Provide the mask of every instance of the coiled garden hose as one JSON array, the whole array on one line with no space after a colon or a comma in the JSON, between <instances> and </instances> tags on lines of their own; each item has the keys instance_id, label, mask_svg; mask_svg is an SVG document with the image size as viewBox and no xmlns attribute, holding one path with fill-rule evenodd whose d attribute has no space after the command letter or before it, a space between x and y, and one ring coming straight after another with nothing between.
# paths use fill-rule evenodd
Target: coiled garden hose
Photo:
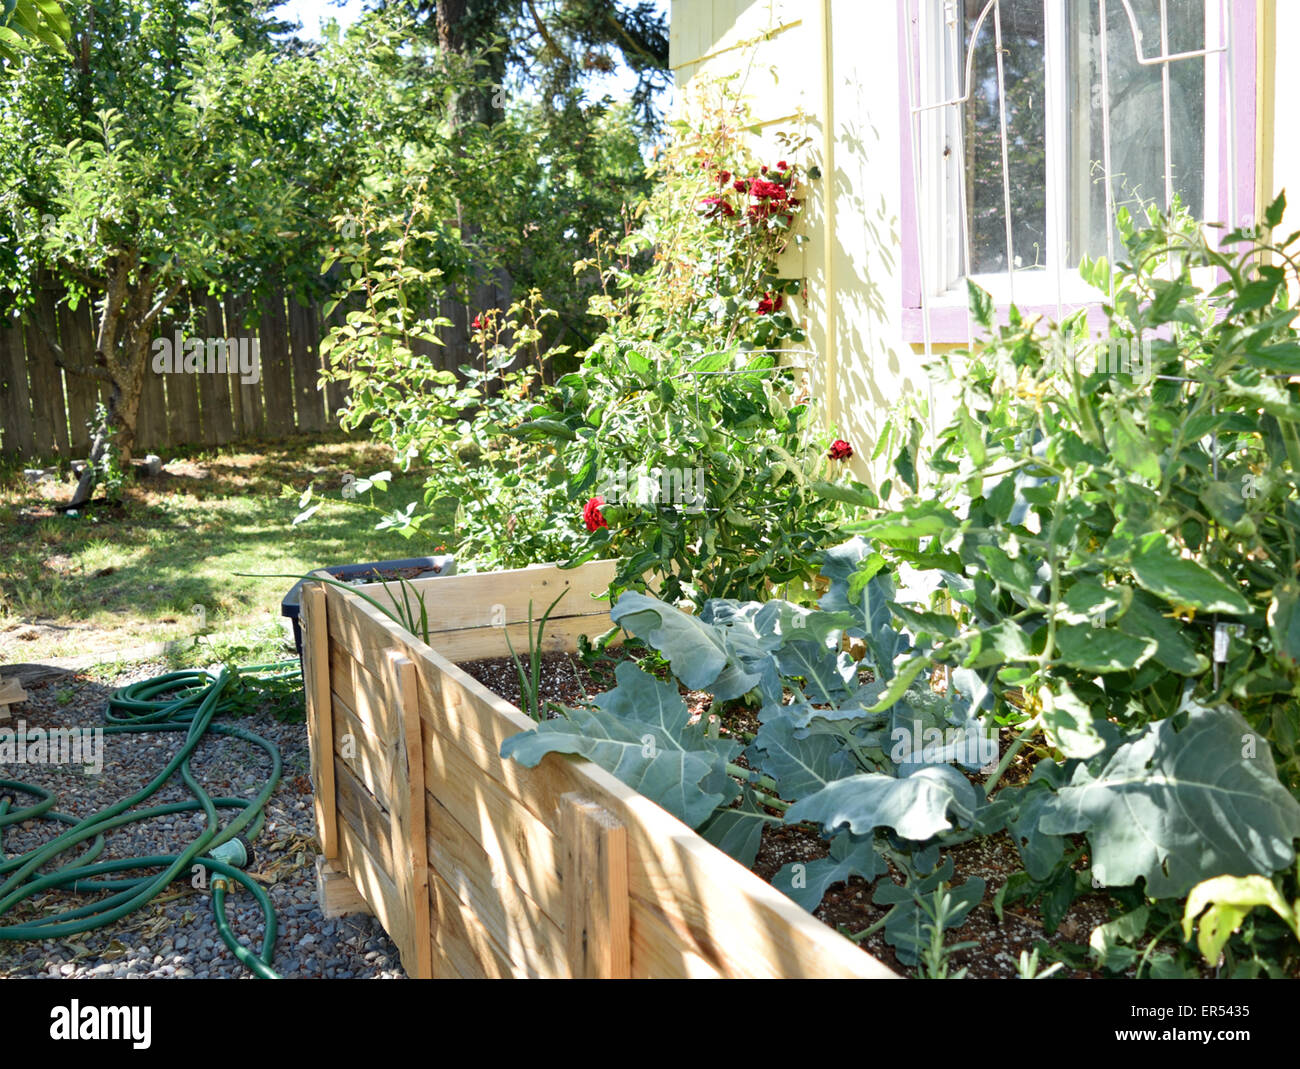
<instances>
[{"instance_id":1,"label":"coiled garden hose","mask_svg":"<svg viewBox=\"0 0 1300 1069\"><path fill-rule=\"evenodd\" d=\"M17 941L65 938L112 924L148 903L177 879L190 875L192 865L203 865L211 874L212 903L218 932L237 959L257 977L274 978L273 955L277 931L274 908L265 890L231 861L246 857L245 849L265 824L264 807L281 778L282 760L276 744L234 724L213 721L233 706L227 689L235 677L224 665L217 672L201 669L174 671L120 688L109 698L103 734L179 732L186 736L180 748L146 787L81 820L55 810L56 795L38 785L0 778L0 922L10 917L20 903L53 889L104 896L82 906L0 925L0 939ZM194 776L189 762L208 733L236 738L258 745L272 759L271 775L254 798L211 797ZM105 834L119 827L167 815L202 810L206 819L204 831L180 853L97 861L106 848ZM225 913L225 897L233 880L249 890L261 908L266 925L260 952L255 953L236 939ZM38 819L67 824L67 829L47 843L11 858L4 852L5 827ZM264 682L298 675L297 660L241 667L236 674ZM137 809L178 773L194 799ZM235 818L222 826L218 814L221 809L237 810ZM15 794L32 796L35 802L18 809ZM153 871L153 875L116 878L114 874Z\"/></svg>"}]
</instances>

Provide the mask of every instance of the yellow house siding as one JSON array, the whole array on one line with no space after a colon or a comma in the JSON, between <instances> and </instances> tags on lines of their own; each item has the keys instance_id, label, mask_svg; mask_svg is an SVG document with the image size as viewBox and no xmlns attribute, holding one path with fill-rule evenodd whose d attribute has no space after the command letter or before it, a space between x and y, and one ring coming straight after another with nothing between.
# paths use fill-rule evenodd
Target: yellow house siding
<instances>
[{"instance_id":1,"label":"yellow house siding","mask_svg":"<svg viewBox=\"0 0 1300 1069\"><path fill-rule=\"evenodd\" d=\"M802 225L808 242L781 265L784 274L806 278L809 298L801 309L808 331L812 376L826 422L855 446L857 475L876 481L886 475L888 458L876 465L865 464L891 407L908 392L926 399L931 393L919 346L904 340L903 321L901 160L911 151L909 125L902 121L898 2L889 0L673 0L670 56L681 98L693 80L739 74L735 83L749 100L756 122L754 149L765 157L780 151L772 136L778 129L805 134L813 139L799 163L821 167L822 180L812 184ZM1266 203L1279 188L1291 190L1287 228L1300 230L1300 138L1289 125L1274 127L1274 116L1290 116L1300 95L1300 64L1286 61L1300 42L1300 0L1259 0L1256 189L1241 191L1242 203ZM937 424L942 425L952 408L951 392L936 388Z\"/></svg>"},{"instance_id":2,"label":"yellow house siding","mask_svg":"<svg viewBox=\"0 0 1300 1069\"><path fill-rule=\"evenodd\" d=\"M698 78L719 78L734 74L756 120L754 149L765 157L782 154L773 136L779 129L812 138L800 162L821 168L821 180L811 184L802 226L808 241L781 262L782 273L807 280L808 298L801 311L809 333L810 374L827 425L853 444L858 477L882 477L867 463L889 409L907 389L926 389L919 358L901 335L900 156L907 132L900 124L897 5L894 0L675 0L672 6L671 61L679 88Z\"/></svg>"}]
</instances>

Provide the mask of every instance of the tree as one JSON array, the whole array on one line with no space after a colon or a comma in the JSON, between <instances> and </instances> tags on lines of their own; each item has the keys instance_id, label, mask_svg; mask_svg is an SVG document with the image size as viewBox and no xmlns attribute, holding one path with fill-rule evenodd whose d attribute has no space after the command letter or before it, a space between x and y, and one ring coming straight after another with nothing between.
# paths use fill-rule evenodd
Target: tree
<instances>
[{"instance_id":1,"label":"tree","mask_svg":"<svg viewBox=\"0 0 1300 1069\"><path fill-rule=\"evenodd\" d=\"M670 84L668 20L650 0L628 3L615 0L373 0L373 9L408 13L422 33L442 48L466 56L479 56L499 87L508 76L537 94L550 106L566 101L592 74L613 71L621 60L639 79L630 101L646 132L657 129L660 117L655 104L657 92ZM468 103L479 121L491 122L490 97L482 94Z\"/></svg>"},{"instance_id":2,"label":"tree","mask_svg":"<svg viewBox=\"0 0 1300 1069\"><path fill-rule=\"evenodd\" d=\"M304 50L276 47L269 34L279 28L238 3L128 0L122 3L88 5L78 12L74 64L33 53L14 74L0 106L0 207L7 208L0 235L10 253L0 260L0 283L12 290L17 305L29 301L40 279L54 278L73 296L94 299L95 351L92 364L71 364L53 337L48 339L64 369L100 378L110 387L106 420L95 431L92 462L113 446L123 467L130 461L150 343L160 317L182 290L200 287L219 293L239 274L244 285L256 287L270 263L301 261L305 239L319 265L318 246L350 178L364 130L351 121L350 82L326 76L325 66Z\"/></svg>"},{"instance_id":3,"label":"tree","mask_svg":"<svg viewBox=\"0 0 1300 1069\"><path fill-rule=\"evenodd\" d=\"M68 20L55 0L3 0L0 10L0 65L16 63L22 55L33 50L38 45L44 45L63 55L67 54L65 44L70 36L71 30Z\"/></svg>"}]
</instances>

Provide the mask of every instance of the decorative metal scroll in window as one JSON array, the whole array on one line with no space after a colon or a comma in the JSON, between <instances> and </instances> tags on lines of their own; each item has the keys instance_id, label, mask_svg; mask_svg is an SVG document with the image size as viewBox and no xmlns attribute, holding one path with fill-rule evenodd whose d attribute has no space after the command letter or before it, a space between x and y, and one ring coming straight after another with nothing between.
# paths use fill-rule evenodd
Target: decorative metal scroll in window
<instances>
[{"instance_id":1,"label":"decorative metal scroll in window","mask_svg":"<svg viewBox=\"0 0 1300 1069\"><path fill-rule=\"evenodd\" d=\"M1084 254L1114 263L1119 240L1113 221L1120 206L1140 217L1151 202L1168 209L1176 200L1200 219L1237 218L1232 87L1232 27L1228 0L903 0L912 39L906 55L922 318L929 350L927 304L964 301L964 278L971 277L1002 302L1062 307L1098 296L1087 292L1076 270Z\"/></svg>"}]
</instances>

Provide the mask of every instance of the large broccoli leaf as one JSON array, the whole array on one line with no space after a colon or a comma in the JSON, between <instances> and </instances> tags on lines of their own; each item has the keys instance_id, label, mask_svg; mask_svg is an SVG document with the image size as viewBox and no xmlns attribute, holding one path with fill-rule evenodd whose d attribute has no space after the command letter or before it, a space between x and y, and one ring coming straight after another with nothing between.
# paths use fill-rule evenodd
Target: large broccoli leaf
<instances>
[{"instance_id":1,"label":"large broccoli leaf","mask_svg":"<svg viewBox=\"0 0 1300 1069\"><path fill-rule=\"evenodd\" d=\"M923 841L953 827L949 812L969 825L981 803L973 785L949 765L931 765L920 768L909 776L898 778L876 773L866 773L840 779L791 806L786 815L786 823L810 821L822 824L826 833L833 833L846 826L854 835L868 835L877 827L893 828L903 839Z\"/></svg>"},{"instance_id":2,"label":"large broccoli leaf","mask_svg":"<svg viewBox=\"0 0 1300 1069\"><path fill-rule=\"evenodd\" d=\"M741 792L738 784L727 773L725 765L739 753L739 745L729 740L709 739L701 723L689 724L689 713L676 687L655 679L630 662L621 662L616 671L617 687L596 697L596 709L571 708L566 718L541 722L537 728L505 739L500 754L534 768L547 753L571 753L587 757L694 828L707 819L718 806L728 804Z\"/></svg>"},{"instance_id":3,"label":"large broccoli leaf","mask_svg":"<svg viewBox=\"0 0 1300 1069\"><path fill-rule=\"evenodd\" d=\"M1153 723L1140 735L1118 747L1098 772L1081 762L1068 784L1043 802L1037 830L1051 835L1086 832L1093 852L1093 873L1104 886L1127 886L1144 877L1149 897L1182 897L1201 881L1217 875L1271 874L1293 862L1295 840L1300 834L1300 805L1278 780L1267 741L1256 735L1241 715L1227 706L1207 707L1192 703L1184 729L1176 732L1173 719Z\"/></svg>"}]
</instances>

